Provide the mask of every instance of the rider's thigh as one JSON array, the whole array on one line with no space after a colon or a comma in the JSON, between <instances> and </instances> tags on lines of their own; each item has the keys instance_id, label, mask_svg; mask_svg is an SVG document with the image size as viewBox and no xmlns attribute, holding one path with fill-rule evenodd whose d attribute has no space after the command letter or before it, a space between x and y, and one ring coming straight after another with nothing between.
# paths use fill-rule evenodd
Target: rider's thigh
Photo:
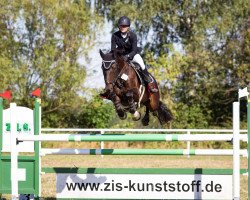
<instances>
[{"instance_id":1,"label":"rider's thigh","mask_svg":"<svg viewBox=\"0 0 250 200\"><path fill-rule=\"evenodd\" d=\"M133 61L139 64L143 71L145 69L145 65L143 60L141 56L138 54L136 54L133 59Z\"/></svg>"}]
</instances>

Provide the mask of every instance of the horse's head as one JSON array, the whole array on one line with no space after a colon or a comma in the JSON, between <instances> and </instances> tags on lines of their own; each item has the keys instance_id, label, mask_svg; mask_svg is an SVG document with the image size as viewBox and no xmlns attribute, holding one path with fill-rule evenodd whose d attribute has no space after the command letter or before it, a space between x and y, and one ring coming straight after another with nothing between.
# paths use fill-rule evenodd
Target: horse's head
<instances>
[{"instance_id":1,"label":"horse's head","mask_svg":"<svg viewBox=\"0 0 250 200\"><path fill-rule=\"evenodd\" d=\"M106 81L106 85L108 83L112 83L115 78L117 73L116 70L117 72L117 67L115 59L113 53L109 53L105 54L101 49L99 52L102 59L102 67L105 83Z\"/></svg>"},{"instance_id":2,"label":"horse's head","mask_svg":"<svg viewBox=\"0 0 250 200\"><path fill-rule=\"evenodd\" d=\"M104 54L101 49L100 51L100 55L102 58L102 67L104 78L107 85L107 83L109 84L114 83L114 82L117 78L119 75L121 71L127 64L124 58L123 53L124 55L124 50L120 49L115 49L117 50L114 50L110 53Z\"/></svg>"}]
</instances>

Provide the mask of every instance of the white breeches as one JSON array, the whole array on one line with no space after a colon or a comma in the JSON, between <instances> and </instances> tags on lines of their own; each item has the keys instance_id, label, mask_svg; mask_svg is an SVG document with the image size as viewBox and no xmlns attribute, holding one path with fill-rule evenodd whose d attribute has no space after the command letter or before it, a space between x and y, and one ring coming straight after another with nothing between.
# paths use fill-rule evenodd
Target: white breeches
<instances>
[{"instance_id":1,"label":"white breeches","mask_svg":"<svg viewBox=\"0 0 250 200\"><path fill-rule=\"evenodd\" d=\"M138 54L136 54L133 59L132 61L138 63L140 66L143 71L145 69L145 65L143 60L141 56Z\"/></svg>"}]
</instances>

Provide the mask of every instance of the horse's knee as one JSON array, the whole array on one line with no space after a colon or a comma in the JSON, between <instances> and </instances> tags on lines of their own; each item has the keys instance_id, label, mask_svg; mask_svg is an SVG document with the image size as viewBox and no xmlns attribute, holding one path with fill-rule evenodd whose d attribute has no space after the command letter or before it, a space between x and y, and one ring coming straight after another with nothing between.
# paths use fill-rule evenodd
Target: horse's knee
<instances>
[{"instance_id":1,"label":"horse's knee","mask_svg":"<svg viewBox=\"0 0 250 200\"><path fill-rule=\"evenodd\" d=\"M116 94L112 91L109 92L109 97L112 102L114 102L116 98Z\"/></svg>"},{"instance_id":2,"label":"horse's knee","mask_svg":"<svg viewBox=\"0 0 250 200\"><path fill-rule=\"evenodd\" d=\"M126 97L130 100L133 99L133 92L130 91L126 93Z\"/></svg>"}]
</instances>

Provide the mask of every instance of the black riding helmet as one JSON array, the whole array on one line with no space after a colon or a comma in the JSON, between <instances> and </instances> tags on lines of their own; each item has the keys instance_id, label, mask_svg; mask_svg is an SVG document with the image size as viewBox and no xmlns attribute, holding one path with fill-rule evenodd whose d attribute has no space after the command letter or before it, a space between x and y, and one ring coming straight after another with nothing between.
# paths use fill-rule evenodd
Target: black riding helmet
<instances>
[{"instance_id":1,"label":"black riding helmet","mask_svg":"<svg viewBox=\"0 0 250 200\"><path fill-rule=\"evenodd\" d=\"M124 16L122 16L118 21L118 26L130 26L130 19L128 17Z\"/></svg>"}]
</instances>

